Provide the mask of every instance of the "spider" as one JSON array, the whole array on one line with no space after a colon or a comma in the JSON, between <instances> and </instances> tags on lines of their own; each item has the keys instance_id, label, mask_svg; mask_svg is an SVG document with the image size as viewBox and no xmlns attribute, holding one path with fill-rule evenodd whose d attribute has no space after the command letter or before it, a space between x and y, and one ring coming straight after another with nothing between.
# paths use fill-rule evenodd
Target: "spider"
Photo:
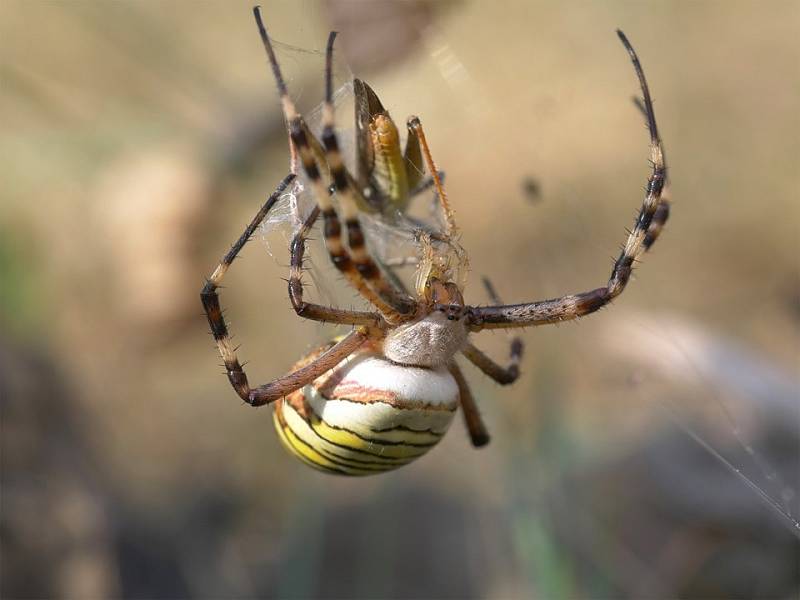
<instances>
[{"instance_id":1,"label":"spider","mask_svg":"<svg viewBox=\"0 0 800 600\"><path fill-rule=\"evenodd\" d=\"M517 381L523 346L519 338L511 340L508 364L500 365L474 345L470 335L489 329L512 329L557 323L591 314L615 299L627 285L635 262L654 243L669 215L669 202L661 196L666 180L666 169L651 97L639 59L624 33L616 31L632 61L644 97L641 104L649 128L652 169L641 210L605 286L589 291L547 300L510 305L501 303L488 280L484 280L493 304L484 306L467 305L463 297L468 260L460 243L455 218L418 117L407 119L408 140L404 159L421 172L423 158L435 188L442 226L438 232L417 228L417 275L413 291L401 288L371 256L359 218L364 210L403 206L412 187L420 183L414 175L397 185L403 165L398 136L364 136L358 150L364 169L354 178L345 167L335 131L332 95L332 57L335 32L330 33L326 52L322 142L312 135L292 101L257 6L252 10L276 82L290 137L294 165L207 280L200 297L232 387L246 403L255 407L274 403L274 424L285 447L306 464L331 474L368 475L391 470L415 460L441 440L460 406L472 444L479 448L490 439L456 357L460 353L486 375L503 386ZM317 204L291 240L288 296L297 315L308 320L352 326L352 331L306 354L286 375L252 388L232 345L216 291L229 266L282 195L295 182L298 158ZM303 265L307 236L320 215L329 258L344 278L373 309L367 311L345 310L308 302L303 297ZM360 131L381 132L388 124L376 95L360 81L355 91L368 101L357 121ZM328 170L333 187L324 180L320 164Z\"/></svg>"}]
</instances>

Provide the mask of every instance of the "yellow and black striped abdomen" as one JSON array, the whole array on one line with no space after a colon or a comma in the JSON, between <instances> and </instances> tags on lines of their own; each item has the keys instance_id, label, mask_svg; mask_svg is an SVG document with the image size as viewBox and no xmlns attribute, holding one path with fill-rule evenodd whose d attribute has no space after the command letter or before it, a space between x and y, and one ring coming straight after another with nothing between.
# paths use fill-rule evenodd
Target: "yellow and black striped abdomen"
<instances>
[{"instance_id":1,"label":"yellow and black striped abdomen","mask_svg":"<svg viewBox=\"0 0 800 600\"><path fill-rule=\"evenodd\" d=\"M362 352L349 358L323 377L275 404L274 421L283 444L291 453L310 466L331 473L347 475L368 475L394 469L413 461L436 445L448 429L458 406L459 398L457 384L447 369L430 369L399 366L372 352Z\"/></svg>"}]
</instances>

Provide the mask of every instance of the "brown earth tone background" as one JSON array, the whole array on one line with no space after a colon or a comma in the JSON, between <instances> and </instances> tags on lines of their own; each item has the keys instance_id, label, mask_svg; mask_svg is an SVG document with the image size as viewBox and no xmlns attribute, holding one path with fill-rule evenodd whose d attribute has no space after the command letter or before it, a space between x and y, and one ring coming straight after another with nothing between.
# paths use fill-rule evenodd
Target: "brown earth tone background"
<instances>
[{"instance_id":1,"label":"brown earth tone background","mask_svg":"<svg viewBox=\"0 0 800 600\"><path fill-rule=\"evenodd\" d=\"M0 378L2 456L0 597L353 598L796 597L800 548L791 524L723 463L725 458L793 519L799 518L800 208L797 172L800 156L800 6L797 2L551 3L264 2L262 6L293 95L305 111L321 100L323 46L329 29L340 30L339 79L350 71L370 82L398 121L418 113L446 181L473 265L468 301L487 302L478 278L488 273L506 302L548 298L602 286L641 201L648 170L647 133L630 97L638 92L635 74L613 30L623 28L640 54L653 94L672 175L673 217L622 297L612 307L577 323L526 331L522 378L513 388L500 388L470 369L468 373L494 441L485 449L472 450L460 422L433 453L399 472L362 480L331 478L303 467L280 448L268 409L254 410L239 403L224 377L197 298L204 278L286 171L287 149L279 106L248 3L56 3L7 0L0 5ZM273 378L334 330L296 319L285 294L285 243L277 233L268 247L257 236L231 271L221 296L252 381ZM343 303L357 303L315 252L322 280ZM508 336L488 333L478 342L496 357L504 354ZM527 196L522 182L531 179L539 193Z\"/></svg>"}]
</instances>

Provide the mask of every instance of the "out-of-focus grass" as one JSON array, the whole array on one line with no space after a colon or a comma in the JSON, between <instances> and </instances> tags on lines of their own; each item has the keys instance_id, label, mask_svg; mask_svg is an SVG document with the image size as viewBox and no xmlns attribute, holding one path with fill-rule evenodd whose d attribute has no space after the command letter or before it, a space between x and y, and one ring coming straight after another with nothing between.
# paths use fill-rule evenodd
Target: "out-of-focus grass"
<instances>
[{"instance_id":1,"label":"out-of-focus grass","mask_svg":"<svg viewBox=\"0 0 800 600\"><path fill-rule=\"evenodd\" d=\"M42 312L41 289L37 279L39 275L36 262L31 254L32 248L27 248L28 254L23 251L24 241L11 230L0 230L0 322L7 331L11 331L20 338L36 337L46 322Z\"/></svg>"}]
</instances>

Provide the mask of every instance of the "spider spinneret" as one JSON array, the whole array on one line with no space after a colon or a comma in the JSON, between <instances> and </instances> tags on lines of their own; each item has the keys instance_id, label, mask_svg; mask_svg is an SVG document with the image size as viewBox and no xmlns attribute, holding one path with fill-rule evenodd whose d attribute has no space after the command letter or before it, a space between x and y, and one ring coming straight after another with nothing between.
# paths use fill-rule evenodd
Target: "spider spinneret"
<instances>
[{"instance_id":1,"label":"spider spinneret","mask_svg":"<svg viewBox=\"0 0 800 600\"><path fill-rule=\"evenodd\" d=\"M470 342L470 335L486 329L517 328L555 323L591 314L614 299L626 287L635 261L654 243L669 215L669 202L661 195L666 181L666 167L649 91L639 60L624 34L617 32L633 63L644 96L640 106L649 125L652 169L639 215L604 287L555 299L510 305L502 304L489 280L483 280L493 304L486 306L468 306L463 298L469 259L459 243L455 218L418 117L408 119L406 148L402 152L396 126L371 87L355 79L357 141L357 175L351 175L344 164L334 126L332 91L333 32L328 39L325 70L326 86L321 140L312 134L290 98L258 7L253 14L276 82L290 135L293 167L216 268L201 291L201 299L231 384L242 400L255 407L274 403L274 422L282 442L291 453L310 466L333 474L366 475L390 470L413 461L439 442L460 406L473 445L483 446L490 440L465 378L454 358L460 353L498 384L512 384L518 377L523 345L518 337L511 340L508 366L499 365ZM284 192L297 181L297 159L317 203L290 243L289 298L296 313L303 318L353 326L352 331L312 351L295 364L289 374L252 389L232 345L216 291L227 269ZM347 282L373 307L372 311L345 310L307 302L303 296L303 262L308 234L321 216L328 256ZM409 292L391 269L372 257L359 219L368 211L396 227L410 227L417 240L417 276L413 292ZM404 213L412 196L431 186L435 188L442 227L430 228L415 222ZM323 179L322 163L333 185ZM431 179L422 180L426 167Z\"/></svg>"}]
</instances>

